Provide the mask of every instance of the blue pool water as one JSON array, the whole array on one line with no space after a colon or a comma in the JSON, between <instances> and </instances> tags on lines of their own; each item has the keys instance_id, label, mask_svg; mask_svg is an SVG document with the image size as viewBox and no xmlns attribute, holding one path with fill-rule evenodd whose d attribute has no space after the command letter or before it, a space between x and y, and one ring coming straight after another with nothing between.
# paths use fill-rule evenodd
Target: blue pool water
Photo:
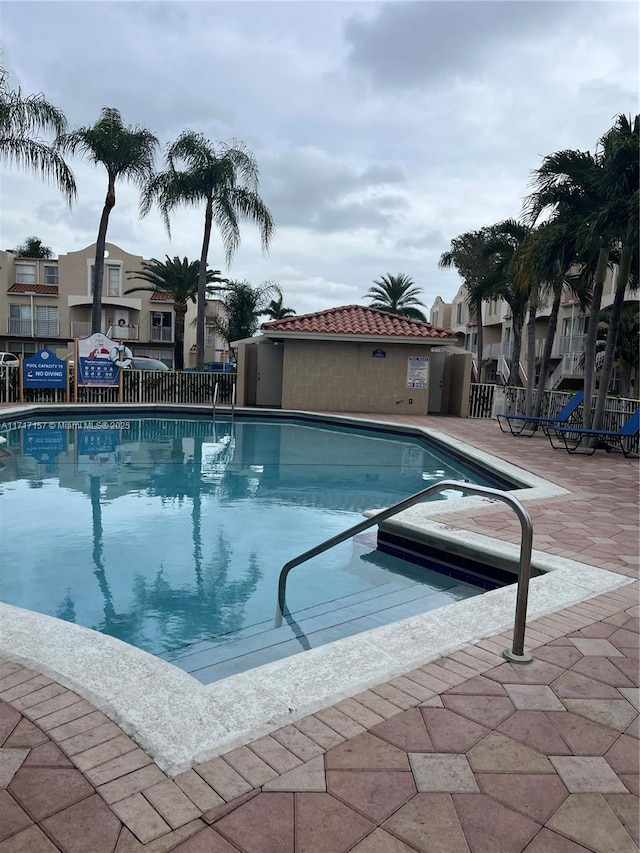
<instances>
[{"instance_id":1,"label":"blue pool water","mask_svg":"<svg viewBox=\"0 0 640 853\"><path fill-rule=\"evenodd\" d=\"M239 418L210 420L144 419L86 422L41 421L17 424L1 433L7 437L0 460L0 599L92 628L161 656L192 673L204 683L330 640L481 593L477 587L377 552L373 533L338 546L291 573L287 589L288 621L280 628L274 628L278 574L284 562L362 519L363 510L390 505L440 479L456 479L496 486L496 479L414 437L302 422Z\"/></svg>"}]
</instances>

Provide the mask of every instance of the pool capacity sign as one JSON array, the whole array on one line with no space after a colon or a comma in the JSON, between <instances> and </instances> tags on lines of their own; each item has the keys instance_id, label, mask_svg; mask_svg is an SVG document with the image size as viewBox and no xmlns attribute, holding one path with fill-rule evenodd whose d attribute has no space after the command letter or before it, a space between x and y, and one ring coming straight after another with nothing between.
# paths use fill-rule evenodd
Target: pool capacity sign
<instances>
[{"instance_id":1,"label":"pool capacity sign","mask_svg":"<svg viewBox=\"0 0 640 853\"><path fill-rule=\"evenodd\" d=\"M118 386L120 369L115 362L121 358L117 343L101 333L97 333L86 338L77 340L77 386L108 387Z\"/></svg>"},{"instance_id":2,"label":"pool capacity sign","mask_svg":"<svg viewBox=\"0 0 640 853\"><path fill-rule=\"evenodd\" d=\"M67 364L64 360L58 359L53 351L46 349L42 349L29 358L24 359L22 366L22 388L29 388L46 389L67 387Z\"/></svg>"}]
</instances>

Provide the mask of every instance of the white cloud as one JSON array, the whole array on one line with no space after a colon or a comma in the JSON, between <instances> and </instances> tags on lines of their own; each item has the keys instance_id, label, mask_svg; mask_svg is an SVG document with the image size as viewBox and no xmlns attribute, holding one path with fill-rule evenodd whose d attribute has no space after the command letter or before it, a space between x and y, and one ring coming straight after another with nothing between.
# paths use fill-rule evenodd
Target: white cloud
<instances>
[{"instance_id":1,"label":"white cloud","mask_svg":"<svg viewBox=\"0 0 640 853\"><path fill-rule=\"evenodd\" d=\"M276 216L277 232L269 256L263 257L256 229L242 225L242 243L229 274L258 283L270 278L282 282L286 303L300 312L360 301L373 280L386 272L411 274L429 305L438 294L449 300L459 286L455 272L437 269L438 257L457 233L519 214L530 173L544 155L563 148L591 148L620 112L637 111L638 10L633 3L514 2L266 3L5 2L2 11L3 61L25 92L42 92L66 113L72 126L94 123L103 105L118 106L126 123L148 125L166 145L186 126L203 132L214 141L240 137L254 152L261 169L261 194ZM102 169L73 159L79 190L78 204L69 212L58 192L27 173L2 170L1 246L12 247L34 233L58 252L73 251L94 241L106 188ZM173 218L170 241L156 211L140 222L136 189L122 184L110 221L108 239L133 253L163 258L164 254L199 257L204 212L180 209ZM214 232L209 261L214 268L222 265L220 241Z\"/></svg>"}]
</instances>

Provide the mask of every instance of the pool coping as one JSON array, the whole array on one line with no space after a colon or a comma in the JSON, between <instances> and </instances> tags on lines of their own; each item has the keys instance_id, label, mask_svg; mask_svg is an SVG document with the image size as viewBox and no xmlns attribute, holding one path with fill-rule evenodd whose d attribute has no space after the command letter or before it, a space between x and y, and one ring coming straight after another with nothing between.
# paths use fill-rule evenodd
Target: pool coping
<instances>
[{"instance_id":1,"label":"pool coping","mask_svg":"<svg viewBox=\"0 0 640 853\"><path fill-rule=\"evenodd\" d=\"M409 670L513 627L516 590L510 586L374 629L205 685L168 663L144 651L90 629L0 602L0 655L35 668L82 695L122 727L171 776L348 697ZM529 621L632 582L628 577L536 550L532 562L546 574L531 580L528 614ZM386 525L435 537L469 553L490 552L517 564L520 546L439 524L436 516L485 503L486 499L469 497L416 506ZM524 503L571 492L430 427L410 426L366 419L366 425L372 424L391 432L427 436L513 478L524 487L511 492ZM235 409L245 415L302 417L307 420L363 426L363 419L340 415L274 410ZM134 405L120 404L113 411L202 413L205 407L159 404ZM61 408L59 404L3 408L5 418L50 413ZM62 411L99 411L104 419L105 406L79 404Z\"/></svg>"}]
</instances>

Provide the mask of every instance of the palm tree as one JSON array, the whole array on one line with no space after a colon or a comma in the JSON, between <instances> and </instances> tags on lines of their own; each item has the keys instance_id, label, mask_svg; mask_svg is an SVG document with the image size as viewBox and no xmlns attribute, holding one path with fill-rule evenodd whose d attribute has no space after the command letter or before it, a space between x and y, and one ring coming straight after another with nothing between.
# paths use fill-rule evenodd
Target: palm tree
<instances>
[{"instance_id":1,"label":"palm tree","mask_svg":"<svg viewBox=\"0 0 640 853\"><path fill-rule=\"evenodd\" d=\"M438 266L442 268L456 268L465 285L470 316L475 316L477 324L477 380L482 383L483 332L482 303L493 295L487 280L493 266L484 252L485 247L490 235L490 229L486 227L476 231L463 233L452 239L450 250L441 254Z\"/></svg>"},{"instance_id":2,"label":"palm tree","mask_svg":"<svg viewBox=\"0 0 640 853\"><path fill-rule=\"evenodd\" d=\"M388 274L384 275L378 280L374 280L374 284L363 297L372 300L370 307L425 322L427 317L415 306L424 306L424 303L417 298L421 291L414 283L411 277L400 273L395 276Z\"/></svg>"},{"instance_id":3,"label":"palm tree","mask_svg":"<svg viewBox=\"0 0 640 853\"><path fill-rule=\"evenodd\" d=\"M518 271L519 257L531 233L531 227L512 219L507 219L491 227L491 234L484 248L484 256L491 261L493 267L486 280L490 289L507 302L511 310L513 340L508 383L511 387L519 382L520 358L523 326L530 303L531 289L531 282L518 281Z\"/></svg>"},{"instance_id":4,"label":"palm tree","mask_svg":"<svg viewBox=\"0 0 640 853\"><path fill-rule=\"evenodd\" d=\"M624 116L619 116L613 128L602 137L595 153L568 150L549 155L534 174L535 191L528 199L528 212L533 222L547 209L570 214L569 237L575 242L576 260L582 268L580 276L592 289L585 349L584 390L585 401L583 420L584 427L600 428L615 352L615 345L625 290L629 281L637 282L638 253L637 248L638 214L638 117L632 122ZM591 403L594 385L596 337L604 283L608 267L617 260L618 266L615 296L596 408L592 415Z\"/></svg>"},{"instance_id":5,"label":"palm tree","mask_svg":"<svg viewBox=\"0 0 640 853\"><path fill-rule=\"evenodd\" d=\"M592 225L592 234L606 233L611 249L618 262L614 299L610 314L605 352L593 420L594 428L601 428L604 415L607 394L613 370L626 290L630 282L636 288L638 283L638 241L639 219L638 209L640 204L638 151L640 140L640 116L636 116L633 122L624 115L619 115L614 126L600 140L602 163L602 177L601 190L603 203Z\"/></svg>"},{"instance_id":6,"label":"palm tree","mask_svg":"<svg viewBox=\"0 0 640 853\"><path fill-rule=\"evenodd\" d=\"M27 258L32 259L36 258L41 259L48 259L53 257L53 250L49 247L44 245L38 237L34 236L30 236L21 244L16 247L13 251L17 257Z\"/></svg>"},{"instance_id":7,"label":"palm tree","mask_svg":"<svg viewBox=\"0 0 640 853\"><path fill-rule=\"evenodd\" d=\"M279 320L296 314L295 310L289 307L283 306L283 296L280 287L277 283L273 283L272 285L274 296L266 307L262 313L270 318L270 320Z\"/></svg>"},{"instance_id":8,"label":"palm tree","mask_svg":"<svg viewBox=\"0 0 640 853\"><path fill-rule=\"evenodd\" d=\"M187 130L182 132L176 141L169 146L166 152L166 170L150 179L144 189L141 206L141 214L146 215L156 201L170 234L169 214L176 206L205 207L204 228L198 280L196 338L196 370L201 371L204 365L206 272L212 227L214 222L221 235L228 265L240 243L239 218L249 219L260 228L263 251L267 250L275 229L272 215L258 194L259 170L254 156L242 143L222 144L216 149L202 134Z\"/></svg>"},{"instance_id":9,"label":"palm tree","mask_svg":"<svg viewBox=\"0 0 640 853\"><path fill-rule=\"evenodd\" d=\"M101 331L102 311L102 288L106 237L110 213L116 203L115 184L120 177L141 186L145 185L153 174L155 153L160 142L147 128L124 126L119 110L111 107L102 108L99 119L93 126L80 128L60 136L58 142L61 150L74 154L79 151L91 162L103 165L107 171L108 185L98 231L93 277L92 334Z\"/></svg>"},{"instance_id":10,"label":"palm tree","mask_svg":"<svg viewBox=\"0 0 640 853\"><path fill-rule=\"evenodd\" d=\"M268 313L269 300L273 301L276 286L271 283L267 282L260 287L253 287L247 280L241 281L231 281L222 291L222 296L221 300L224 310L214 321L216 330L220 333L230 347L232 342L253 336L258 329L260 316Z\"/></svg>"},{"instance_id":11,"label":"palm tree","mask_svg":"<svg viewBox=\"0 0 640 853\"><path fill-rule=\"evenodd\" d=\"M130 279L139 279L149 282L149 286L132 287L125 291L126 294L142 291L168 293L173 298L175 317L174 365L177 370L182 370L184 366L184 325L189 301L196 302L198 286L199 261L189 262L186 256L182 260L176 255L172 260L167 254L166 261L160 261L154 258L142 262L142 271L127 271ZM215 271L207 270L207 283L220 280Z\"/></svg>"},{"instance_id":12,"label":"palm tree","mask_svg":"<svg viewBox=\"0 0 640 853\"><path fill-rule=\"evenodd\" d=\"M62 111L50 104L42 94L23 96L20 89L12 90L7 86L7 71L0 65L0 160L34 172L46 180L53 179L60 189L70 205L76 196L76 185L73 175L56 147L39 138L40 133L51 133L57 138L66 131L67 126L66 119Z\"/></svg>"}]
</instances>

